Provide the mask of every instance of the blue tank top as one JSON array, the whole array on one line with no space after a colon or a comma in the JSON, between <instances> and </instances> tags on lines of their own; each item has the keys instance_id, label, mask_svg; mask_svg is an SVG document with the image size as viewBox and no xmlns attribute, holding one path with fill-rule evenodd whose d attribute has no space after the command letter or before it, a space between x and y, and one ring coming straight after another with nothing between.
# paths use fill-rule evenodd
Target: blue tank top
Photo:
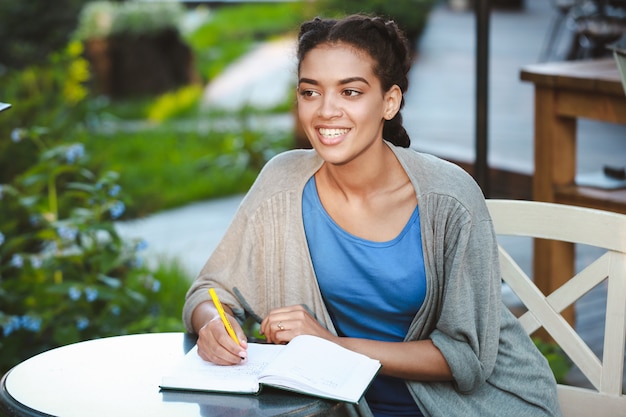
<instances>
[{"instance_id":1,"label":"blue tank top","mask_svg":"<svg viewBox=\"0 0 626 417\"><path fill-rule=\"evenodd\" d=\"M334 222L323 207L318 196L314 176L305 185L303 197L303 217L306 236L315 272L323 298L339 335L385 341L403 341L413 318L423 303L426 292L426 281L420 231L419 212L417 207L399 235L390 241L376 242L362 239L347 232ZM366 395L368 403L377 417L398 416L422 416L402 379L378 375Z\"/></svg>"}]
</instances>

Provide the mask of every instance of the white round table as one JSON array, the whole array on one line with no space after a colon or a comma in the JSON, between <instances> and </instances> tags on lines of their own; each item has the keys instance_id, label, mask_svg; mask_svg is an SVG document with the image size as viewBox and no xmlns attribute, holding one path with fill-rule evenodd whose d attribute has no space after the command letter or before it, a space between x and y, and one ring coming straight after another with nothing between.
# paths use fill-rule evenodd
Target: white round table
<instances>
[{"instance_id":1,"label":"white round table","mask_svg":"<svg viewBox=\"0 0 626 417\"><path fill-rule=\"evenodd\" d=\"M267 388L259 395L234 395L160 390L159 385L162 377L195 343L194 337L181 333L155 333L104 338L74 344L54 349L35 356L19 364L4 375L0 385L0 411L10 417L17 416L104 417L145 416L155 417L216 416L345 416L345 404Z\"/></svg>"}]
</instances>

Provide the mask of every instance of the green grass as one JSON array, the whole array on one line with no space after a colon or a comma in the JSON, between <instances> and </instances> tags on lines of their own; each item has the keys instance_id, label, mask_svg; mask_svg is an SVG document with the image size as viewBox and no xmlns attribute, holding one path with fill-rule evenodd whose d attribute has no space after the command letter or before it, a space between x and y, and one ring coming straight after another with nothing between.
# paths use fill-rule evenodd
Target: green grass
<instances>
[{"instance_id":1,"label":"green grass","mask_svg":"<svg viewBox=\"0 0 626 417\"><path fill-rule=\"evenodd\" d=\"M264 162L277 152L287 149L293 143L292 134L276 132L256 132L245 130L201 133L197 131L177 129L172 124L152 129L148 128L133 132L117 132L113 134L94 134L85 139L85 147L95 165L101 170L120 172L120 185L130 200L126 202L127 210L125 218L139 217L159 211L206 199L243 192L249 188Z\"/></svg>"}]
</instances>

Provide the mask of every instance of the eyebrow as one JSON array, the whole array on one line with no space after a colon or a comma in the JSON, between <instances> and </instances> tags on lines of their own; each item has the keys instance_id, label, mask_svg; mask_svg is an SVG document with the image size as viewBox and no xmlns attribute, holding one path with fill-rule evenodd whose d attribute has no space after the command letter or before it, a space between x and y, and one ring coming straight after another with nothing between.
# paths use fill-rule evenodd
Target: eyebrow
<instances>
[{"instance_id":1,"label":"eyebrow","mask_svg":"<svg viewBox=\"0 0 626 417\"><path fill-rule=\"evenodd\" d=\"M365 78L356 76L355 77L351 77L343 79L338 82L339 85L343 85L348 84L354 82L362 82L369 86L370 84ZM319 85L319 82L313 79L305 78L300 78L299 83L300 84L305 83L315 85Z\"/></svg>"}]
</instances>

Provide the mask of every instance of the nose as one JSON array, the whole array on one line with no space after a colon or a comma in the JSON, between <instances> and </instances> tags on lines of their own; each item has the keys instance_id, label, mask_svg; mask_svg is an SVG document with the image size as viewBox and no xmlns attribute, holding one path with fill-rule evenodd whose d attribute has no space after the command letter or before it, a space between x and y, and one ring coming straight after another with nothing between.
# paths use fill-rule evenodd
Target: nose
<instances>
[{"instance_id":1,"label":"nose","mask_svg":"<svg viewBox=\"0 0 626 417\"><path fill-rule=\"evenodd\" d=\"M326 119L330 119L339 117L342 115L342 111L336 97L328 94L323 96L321 101L320 99L320 105L318 111L319 117Z\"/></svg>"}]
</instances>

